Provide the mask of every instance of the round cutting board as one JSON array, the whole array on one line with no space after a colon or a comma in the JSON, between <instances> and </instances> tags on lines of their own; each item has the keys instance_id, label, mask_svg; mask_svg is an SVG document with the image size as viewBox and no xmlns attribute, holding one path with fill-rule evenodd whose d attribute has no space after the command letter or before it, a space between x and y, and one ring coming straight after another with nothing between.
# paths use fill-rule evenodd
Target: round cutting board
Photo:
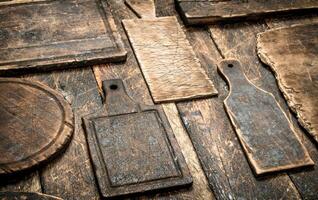
<instances>
[{"instance_id":1,"label":"round cutting board","mask_svg":"<svg viewBox=\"0 0 318 200\"><path fill-rule=\"evenodd\" d=\"M26 169L41 163L62 150L71 139L74 128L74 123L72 110L70 106L59 93L48 87L41 84L22 79L0 78L0 167L0 174L9 174L17 171Z\"/></svg>"}]
</instances>

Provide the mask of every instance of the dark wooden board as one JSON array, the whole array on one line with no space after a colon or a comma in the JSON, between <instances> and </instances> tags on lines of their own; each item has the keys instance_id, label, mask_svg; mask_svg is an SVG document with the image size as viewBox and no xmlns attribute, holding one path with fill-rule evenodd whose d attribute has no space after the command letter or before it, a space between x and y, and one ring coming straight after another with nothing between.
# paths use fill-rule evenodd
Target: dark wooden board
<instances>
[{"instance_id":1,"label":"dark wooden board","mask_svg":"<svg viewBox=\"0 0 318 200\"><path fill-rule=\"evenodd\" d=\"M281 1L273 0L177 0L177 5L184 20L188 24L202 24L213 23L217 22L231 19L248 18L255 18L259 17L263 15L267 15L275 13L287 12L301 10L318 9L318 0L305 0L307 1L299 0L279 0Z\"/></svg>"},{"instance_id":2,"label":"dark wooden board","mask_svg":"<svg viewBox=\"0 0 318 200\"><path fill-rule=\"evenodd\" d=\"M247 157L253 169L257 175L272 172L300 167L313 165L314 164L305 148L294 131L286 115L275 99L273 95L257 87L250 82L242 71L240 64L237 60L224 60L219 65L219 70L226 78L230 87L230 91L228 96L224 102L226 110L235 129Z\"/></svg>"},{"instance_id":3,"label":"dark wooden board","mask_svg":"<svg viewBox=\"0 0 318 200\"><path fill-rule=\"evenodd\" d=\"M138 61L143 74L148 85L153 99L155 103L179 101L216 95L217 91L212 82L208 77L202 68L180 25L175 17L160 17L162 18L149 19L123 20L123 24Z\"/></svg>"},{"instance_id":4,"label":"dark wooden board","mask_svg":"<svg viewBox=\"0 0 318 200\"><path fill-rule=\"evenodd\" d=\"M280 88L292 110L296 113L299 121L306 130L312 135L316 142L318 142L318 63L318 24L310 24L308 25L300 25L276 29L264 32L258 35L258 54L262 61L271 67L275 74Z\"/></svg>"},{"instance_id":5,"label":"dark wooden board","mask_svg":"<svg viewBox=\"0 0 318 200\"><path fill-rule=\"evenodd\" d=\"M97 0L66 0L64 1L55 0L51 1L47 1L19 3L14 3L7 5L0 5L0 71L36 68L37 69L59 68L66 65L72 65L77 66L114 61L121 61L125 60L126 56L120 37L115 26L109 9L105 1Z\"/></svg>"},{"instance_id":6,"label":"dark wooden board","mask_svg":"<svg viewBox=\"0 0 318 200\"><path fill-rule=\"evenodd\" d=\"M1 112L0 119L0 150L1 154L0 161L0 174L7 174L32 167L46 160L64 149L71 138L74 128L73 114L70 106L60 94L46 86L38 83L20 79L0 78L0 108Z\"/></svg>"},{"instance_id":7,"label":"dark wooden board","mask_svg":"<svg viewBox=\"0 0 318 200\"><path fill-rule=\"evenodd\" d=\"M0 192L0 200L63 200L60 198L49 195L41 194L42 193L37 193L19 192Z\"/></svg>"},{"instance_id":8,"label":"dark wooden board","mask_svg":"<svg viewBox=\"0 0 318 200\"><path fill-rule=\"evenodd\" d=\"M134 103L126 93L121 79L113 80L104 81L103 86L105 94L105 106L101 112L83 118L84 123L91 155L101 192L104 197L112 197L146 192L149 191L192 185L192 179L187 166L167 120L162 110L155 107L141 106Z\"/></svg>"}]
</instances>

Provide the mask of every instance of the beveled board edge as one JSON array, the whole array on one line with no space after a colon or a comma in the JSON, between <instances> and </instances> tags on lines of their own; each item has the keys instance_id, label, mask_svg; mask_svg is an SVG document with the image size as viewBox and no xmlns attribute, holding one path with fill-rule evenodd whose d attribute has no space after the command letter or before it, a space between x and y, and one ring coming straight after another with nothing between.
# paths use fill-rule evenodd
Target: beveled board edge
<instances>
[{"instance_id":1,"label":"beveled board edge","mask_svg":"<svg viewBox=\"0 0 318 200\"><path fill-rule=\"evenodd\" d=\"M71 140L74 130L74 118L71 106L64 98L61 94L47 86L42 84L38 82L34 82L27 80L23 79L11 78L0 78L0 84L3 82L11 82L21 84L26 84L34 87L43 91L48 94L52 97L54 97L56 101L60 106L64 115L64 121L63 125L60 129L60 133L58 134L58 138L55 138L55 143L50 145L49 147L46 146L47 149L39 155L34 155L31 160L29 159L11 164L4 168L0 166L0 175L12 174L19 171L28 169L36 166L53 157L63 150Z\"/></svg>"}]
</instances>

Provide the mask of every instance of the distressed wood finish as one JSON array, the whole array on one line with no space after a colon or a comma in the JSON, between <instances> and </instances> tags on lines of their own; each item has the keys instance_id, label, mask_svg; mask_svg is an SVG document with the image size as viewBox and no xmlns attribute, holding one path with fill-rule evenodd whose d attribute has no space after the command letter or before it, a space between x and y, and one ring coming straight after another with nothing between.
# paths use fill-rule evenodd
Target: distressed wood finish
<instances>
[{"instance_id":1,"label":"distressed wood finish","mask_svg":"<svg viewBox=\"0 0 318 200\"><path fill-rule=\"evenodd\" d=\"M258 35L258 54L262 61L271 67L275 74L280 88L292 110L296 113L299 121L306 130L312 135L316 142L318 142L318 61L318 24L311 24L307 25L300 25L287 28L283 28L267 31Z\"/></svg>"},{"instance_id":2,"label":"distressed wood finish","mask_svg":"<svg viewBox=\"0 0 318 200\"><path fill-rule=\"evenodd\" d=\"M41 84L25 80L17 79L10 79L0 78L0 108L1 112L0 121L0 150L1 154L0 163L0 174L7 174L26 169L39 164L64 149L71 138L74 129L73 114L70 105L66 102L62 96L55 91Z\"/></svg>"},{"instance_id":3,"label":"distressed wood finish","mask_svg":"<svg viewBox=\"0 0 318 200\"><path fill-rule=\"evenodd\" d=\"M217 94L217 90L215 89L213 84L201 67L201 65L195 55L191 46L186 38L184 33L175 17L161 17L163 18L136 20L123 20L124 27L127 33L141 68L143 74L149 87L153 99L156 103L165 102L178 101L211 96Z\"/></svg>"},{"instance_id":4,"label":"distressed wood finish","mask_svg":"<svg viewBox=\"0 0 318 200\"><path fill-rule=\"evenodd\" d=\"M0 200L63 200L60 198L49 195L41 194L42 193L37 193L19 192L0 192Z\"/></svg>"},{"instance_id":5,"label":"distressed wood finish","mask_svg":"<svg viewBox=\"0 0 318 200\"><path fill-rule=\"evenodd\" d=\"M232 19L247 18L255 18L259 17L263 15L301 10L318 9L318 2L315 0L292 0L294 1L286 0L279 0L281 1L273 0L209 0L177 0L177 5L184 20L188 24L202 24L213 23L226 20Z\"/></svg>"},{"instance_id":6,"label":"distressed wood finish","mask_svg":"<svg viewBox=\"0 0 318 200\"><path fill-rule=\"evenodd\" d=\"M226 110L235 129L238 137L253 169L257 175L272 172L300 167L305 166L309 166L314 164L307 151L294 132L286 115L276 101L273 95L253 85L245 76L238 61L234 60L225 60L220 63L218 68L226 78L230 87L230 91L228 96L224 102Z\"/></svg>"},{"instance_id":7,"label":"distressed wood finish","mask_svg":"<svg viewBox=\"0 0 318 200\"><path fill-rule=\"evenodd\" d=\"M78 66L111 61L123 61L126 57L126 53L123 49L123 45L115 27L110 11L107 6L105 1L97 0L67 0L63 1L46 1L22 3L0 6L0 14L1 18L0 25L0 71L36 68L37 69L44 69L59 68L65 65L74 65Z\"/></svg>"},{"instance_id":8,"label":"distressed wood finish","mask_svg":"<svg viewBox=\"0 0 318 200\"><path fill-rule=\"evenodd\" d=\"M89 116L83 118L92 159L94 164L97 178L103 197L113 197L139 193L162 189L167 189L175 187L188 186L192 183L192 179L182 154L174 137L170 126L162 110L155 107L141 106L134 103L126 93L124 86L120 79L103 81L103 87L105 94L105 106L100 113Z\"/></svg>"},{"instance_id":9,"label":"distressed wood finish","mask_svg":"<svg viewBox=\"0 0 318 200\"><path fill-rule=\"evenodd\" d=\"M126 5L140 18L155 18L156 16L154 0L125 0Z\"/></svg>"}]
</instances>

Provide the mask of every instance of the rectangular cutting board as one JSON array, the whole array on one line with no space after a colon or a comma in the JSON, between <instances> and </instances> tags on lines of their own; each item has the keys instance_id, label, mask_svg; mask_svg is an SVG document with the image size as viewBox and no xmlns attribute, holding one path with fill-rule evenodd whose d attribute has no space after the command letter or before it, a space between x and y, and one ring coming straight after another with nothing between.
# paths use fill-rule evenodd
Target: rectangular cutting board
<instances>
[{"instance_id":1,"label":"rectangular cutting board","mask_svg":"<svg viewBox=\"0 0 318 200\"><path fill-rule=\"evenodd\" d=\"M192 178L183 156L165 114L160 106L142 106L134 103L126 93L124 86L121 80L116 79L102 82L105 94L105 103L100 112L83 118L84 123L87 135L87 139L98 182L101 192L104 197L115 197L159 190L168 189L184 186L188 186L192 184Z\"/></svg>"},{"instance_id":2,"label":"rectangular cutting board","mask_svg":"<svg viewBox=\"0 0 318 200\"><path fill-rule=\"evenodd\" d=\"M191 99L216 95L217 91L201 65L176 18L177 17L159 17L161 18L147 19L123 20L123 24L133 48L143 74L148 85L153 99L155 103L186 100Z\"/></svg>"},{"instance_id":3,"label":"rectangular cutting board","mask_svg":"<svg viewBox=\"0 0 318 200\"><path fill-rule=\"evenodd\" d=\"M0 2L0 71L36 68L38 69L59 68L66 65L75 65L93 64L114 61L123 61L127 57L120 38L118 34L106 1L96 0L69 0L29 1L23 2L19 1L8 1Z\"/></svg>"},{"instance_id":4,"label":"rectangular cutting board","mask_svg":"<svg viewBox=\"0 0 318 200\"><path fill-rule=\"evenodd\" d=\"M274 72L280 88L290 107L297 115L299 121L308 132L313 136L314 140L318 143L318 24L309 24L307 25L298 25L290 27L285 27L267 31L258 35L257 45L258 49L258 54L262 61L271 67Z\"/></svg>"},{"instance_id":5,"label":"rectangular cutting board","mask_svg":"<svg viewBox=\"0 0 318 200\"><path fill-rule=\"evenodd\" d=\"M259 17L263 15L276 13L281 12L285 12L301 10L316 9L318 8L318 0L252 0L177 0L177 5L181 15L187 24L201 24L212 23L225 20L243 18L255 18Z\"/></svg>"}]
</instances>

